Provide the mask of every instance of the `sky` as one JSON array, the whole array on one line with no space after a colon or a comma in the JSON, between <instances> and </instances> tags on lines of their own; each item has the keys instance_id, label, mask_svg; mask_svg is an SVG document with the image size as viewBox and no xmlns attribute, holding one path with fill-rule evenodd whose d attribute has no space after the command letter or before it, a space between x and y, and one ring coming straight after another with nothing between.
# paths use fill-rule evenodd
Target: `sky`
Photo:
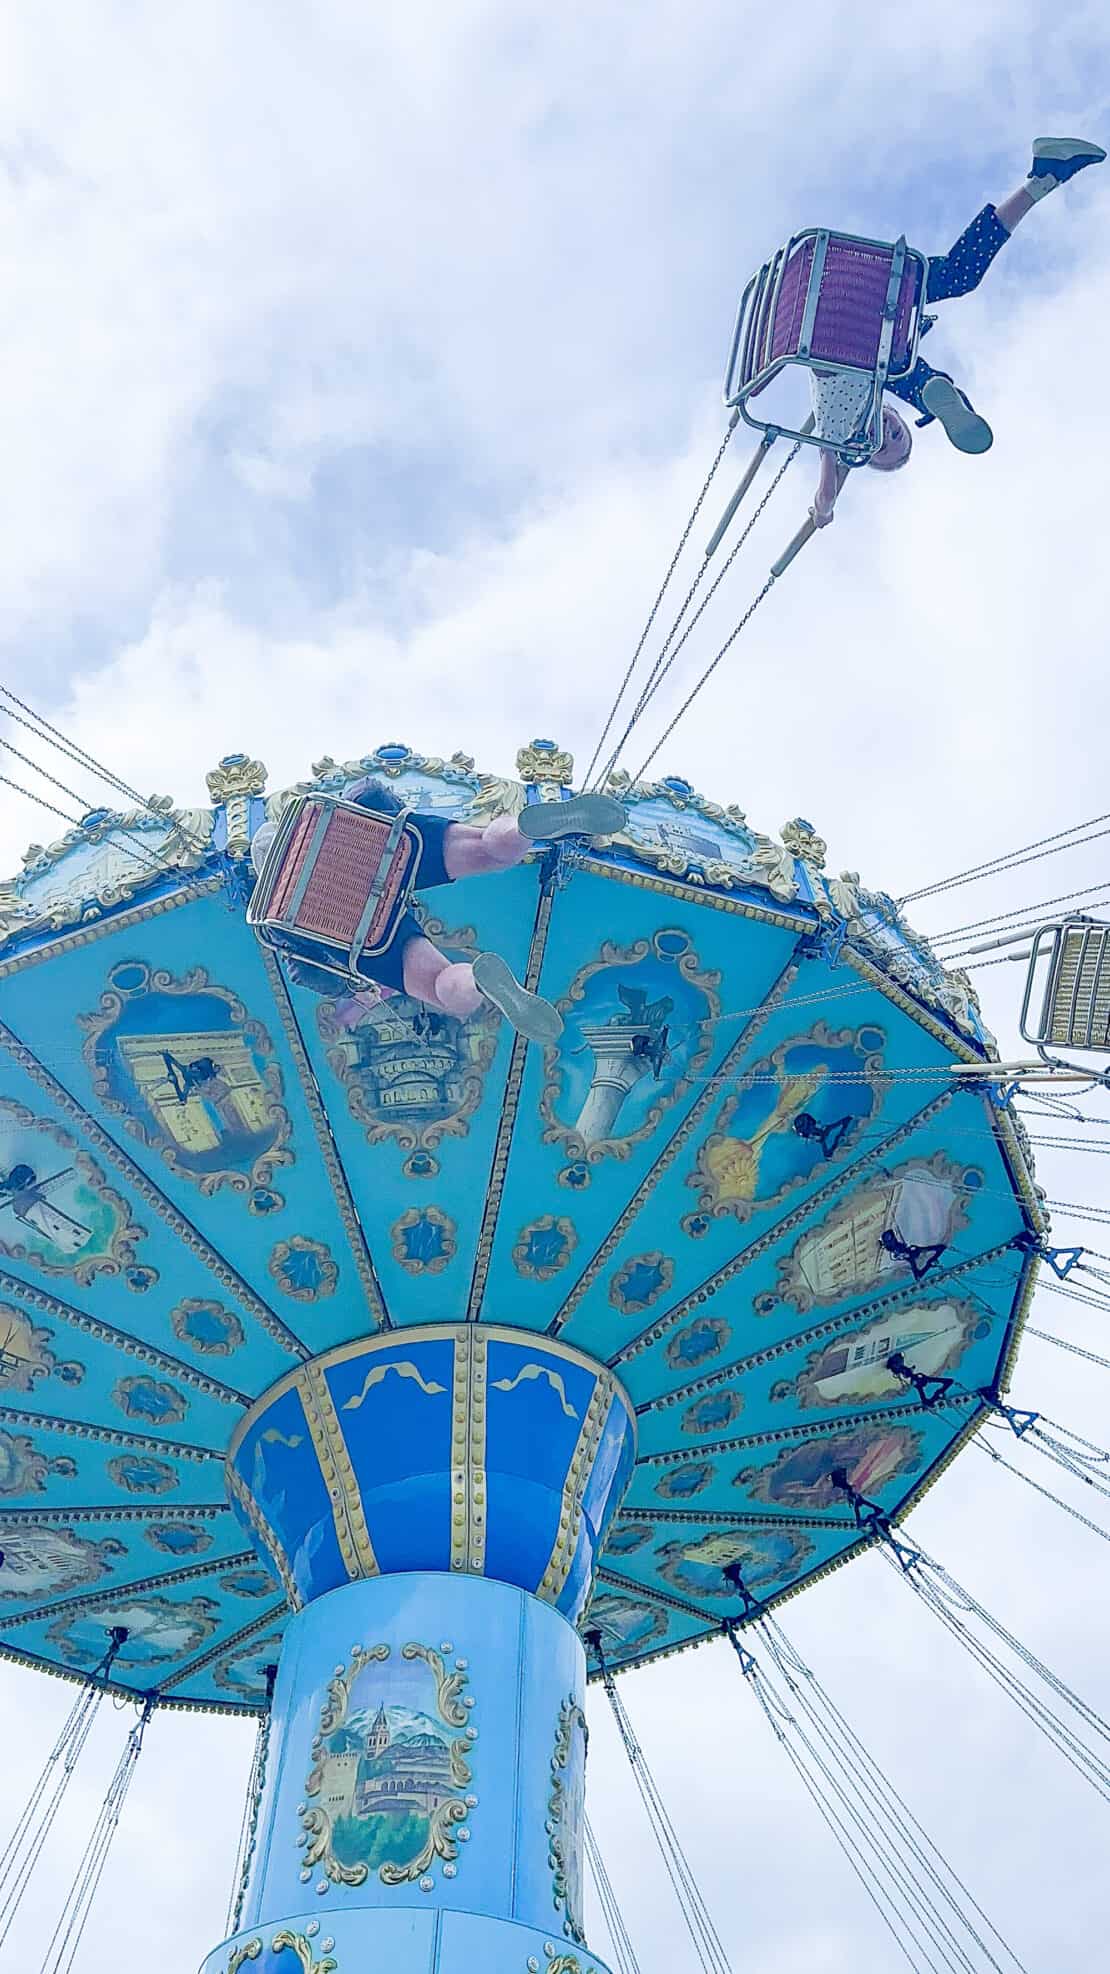
<instances>
[{"instance_id":1,"label":"sky","mask_svg":"<svg viewBox=\"0 0 1110 1974\"><path fill-rule=\"evenodd\" d=\"M136 787L201 803L206 769L237 748L264 759L278 787L325 753L344 757L392 739L510 773L517 746L546 734L586 761L723 428L718 384L737 296L750 271L794 228L819 222L940 252L980 207L1020 182L1036 135L1110 138L1110 46L1100 5L941 0L928 9L762 9L712 0L562 9L479 0L375 10L353 0L103 1L95 10L19 0L0 18L0 253L3 263L0 639L3 680ZM944 306L928 355L956 372L997 433L982 459L957 456L936 428L920 433L904 474L853 476L834 524L775 589L654 762L769 829L800 813L829 841L829 863L897 895L1103 810L1107 716L1107 396L1097 357L1110 310L1110 167L1039 205L976 296ZM873 1557L866 1558L788 1606L786 1628L1031 1969L1088 1974L1107 1932L1104 1809ZM720 1645L630 1676L625 1697L738 1972L833 1974L900 1963ZM135 1961L190 1969L220 1937L251 1737L244 1724L164 1716L153 1725L78 1974ZM970 1452L913 1516L910 1531L1096 1704L1104 1691L1110 1615L1097 1539ZM627 1771L595 1695L590 1811L646 1974L691 1964ZM637 769L806 511L813 466L794 467L625 760ZM11 1946L34 1964L127 1725L107 1709ZM913 907L922 931L937 931L1102 878L1098 844ZM69 1687L0 1667L9 1822L71 1701ZM1104 1439L1102 1373L1030 1339L1014 1382L1016 1399ZM57 820L0 787L0 865L56 834ZM1106 1204L1094 1157L1046 1151L1040 1174L1051 1197ZM979 974L992 1027L1012 1040L1019 974L1005 965ZM1039 1323L1098 1351L1100 1315L1042 1295ZM1084 1223L1056 1215L1059 1238L1083 1239Z\"/></svg>"}]
</instances>

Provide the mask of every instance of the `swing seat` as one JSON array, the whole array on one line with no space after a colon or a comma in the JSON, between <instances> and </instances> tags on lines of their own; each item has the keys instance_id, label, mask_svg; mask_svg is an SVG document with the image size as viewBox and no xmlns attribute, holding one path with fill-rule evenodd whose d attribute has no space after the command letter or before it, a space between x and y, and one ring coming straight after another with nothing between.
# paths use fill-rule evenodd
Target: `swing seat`
<instances>
[{"instance_id":1,"label":"swing seat","mask_svg":"<svg viewBox=\"0 0 1110 1974\"><path fill-rule=\"evenodd\" d=\"M1021 1036L1039 1046L1062 1046L1110 1054L1110 924L1075 918L1040 927L1033 938L1020 1021ZM1030 1013L1039 984L1041 988L1039 1011L1035 1017Z\"/></svg>"},{"instance_id":2,"label":"swing seat","mask_svg":"<svg viewBox=\"0 0 1110 1974\"><path fill-rule=\"evenodd\" d=\"M312 794L295 797L283 812L246 913L262 943L310 962L344 979L360 976L360 961L387 950L408 904L423 845L418 826L403 813L392 818L335 797Z\"/></svg>"},{"instance_id":3,"label":"swing seat","mask_svg":"<svg viewBox=\"0 0 1110 1974\"><path fill-rule=\"evenodd\" d=\"M881 399L885 383L908 373L916 360L927 269L927 258L901 240L891 244L812 227L791 237L750 279L741 297L726 370L724 400L756 429L822 446L820 434L755 417L748 403L789 365L873 377L873 400L858 439L835 449L855 464L866 462L882 441Z\"/></svg>"}]
</instances>

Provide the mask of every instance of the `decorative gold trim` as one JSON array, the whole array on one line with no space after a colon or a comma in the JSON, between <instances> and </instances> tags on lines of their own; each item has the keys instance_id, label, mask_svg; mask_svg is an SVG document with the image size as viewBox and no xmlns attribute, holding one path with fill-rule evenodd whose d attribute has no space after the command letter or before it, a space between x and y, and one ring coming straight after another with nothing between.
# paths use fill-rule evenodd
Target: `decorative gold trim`
<instances>
[{"instance_id":1,"label":"decorative gold trim","mask_svg":"<svg viewBox=\"0 0 1110 1974\"><path fill-rule=\"evenodd\" d=\"M469 1560L470 1475L469 1468L470 1372L471 1339L474 1331L461 1325L453 1340L452 1438L451 1445L451 1533L450 1566L452 1571L465 1571Z\"/></svg>"},{"instance_id":2,"label":"decorative gold trim","mask_svg":"<svg viewBox=\"0 0 1110 1974\"><path fill-rule=\"evenodd\" d=\"M349 1245L356 1270L373 1320L383 1330L391 1327L384 1296L354 1200L320 1094L316 1077L279 963L269 948L261 947L262 957L277 1015L299 1079L323 1165Z\"/></svg>"},{"instance_id":3,"label":"decorative gold trim","mask_svg":"<svg viewBox=\"0 0 1110 1974\"><path fill-rule=\"evenodd\" d=\"M693 1025L696 1040L684 1072L650 1105L641 1123L629 1131L585 1144L574 1128L561 1123L555 1111L564 1084L559 1043L546 1047L543 1058L544 1078L539 1104L544 1143L560 1143L567 1157L595 1164L607 1157L623 1158L652 1135L664 1116L678 1105L698 1080L713 1051L716 1025L721 1015L720 988L722 976L718 969L705 968L691 940L684 952L676 955L671 963L683 981L701 995L706 1008ZM656 950L655 942L672 928L660 927L653 937L641 937L629 945L603 940L598 957L580 967L557 1005L560 1014L569 1015L584 1004L590 984L600 976L619 974L626 966L630 973Z\"/></svg>"},{"instance_id":4,"label":"decorative gold trim","mask_svg":"<svg viewBox=\"0 0 1110 1974\"><path fill-rule=\"evenodd\" d=\"M368 1664L387 1661L392 1651L388 1644L353 1648L347 1668L340 1668L329 1683L311 1755L313 1765L305 1785L306 1797L317 1796L324 1782L324 1740L344 1724L355 1680ZM419 1855L404 1865L386 1862L377 1869L381 1884L397 1886L413 1882L426 1872L436 1858L453 1863L459 1848L452 1829L467 1818L469 1809L461 1795L444 1799L430 1815L428 1840ZM467 1729L471 1716L461 1697L469 1679L465 1667L457 1665L449 1671L442 1656L431 1647L411 1640L401 1647L401 1658L426 1663L435 1680L438 1713L448 1728ZM332 1820L325 1808L305 1806L300 1819L308 1839L304 1854L306 1868L321 1864L330 1882L353 1887L365 1883L371 1872L368 1863L345 1866L332 1854ZM451 1781L461 1793L472 1781L469 1740L462 1735L449 1745Z\"/></svg>"},{"instance_id":5,"label":"decorative gold trim","mask_svg":"<svg viewBox=\"0 0 1110 1974\"><path fill-rule=\"evenodd\" d=\"M207 1269L278 1344L302 1360L310 1354L306 1345L262 1299L148 1177L6 1024L0 1023L0 1045L69 1120L75 1122L87 1141L123 1175L138 1196L169 1225L185 1247L199 1258ZM112 930L118 929L121 921L113 920Z\"/></svg>"},{"instance_id":6,"label":"decorative gold trim","mask_svg":"<svg viewBox=\"0 0 1110 1974\"><path fill-rule=\"evenodd\" d=\"M85 924L26 952L0 961L0 981L70 950L85 946L108 933L115 934L171 910L194 903L199 899L223 889L225 879L220 875L182 886L177 892L152 899L123 913L114 914L108 909L103 917ZM21 935L35 930L34 920L18 928ZM153 871L149 878L139 877L135 886L156 879ZM172 868L164 874L173 875Z\"/></svg>"},{"instance_id":7,"label":"decorative gold trim","mask_svg":"<svg viewBox=\"0 0 1110 1974\"><path fill-rule=\"evenodd\" d=\"M720 1089L770 1017L780 1009L799 972L799 962L792 955L772 985L757 1014L751 1016L734 1043L726 1051L716 1071L710 1076L703 1090L679 1124L586 1267L548 1327L547 1335L554 1338L567 1325L595 1280L611 1260L622 1239L650 1196L715 1102Z\"/></svg>"},{"instance_id":8,"label":"decorative gold trim","mask_svg":"<svg viewBox=\"0 0 1110 1974\"><path fill-rule=\"evenodd\" d=\"M727 1454L836 1436L871 1424L890 1421L925 1424L930 1416L916 1402L908 1405L881 1407L866 1411L818 1416L795 1425L753 1434L734 1436L698 1445L642 1455L637 1462L639 1468L665 1469L688 1464L697 1465L711 1458ZM946 1398L946 1409L983 1401L974 1393L956 1393ZM707 1510L706 1519L713 1519Z\"/></svg>"},{"instance_id":9,"label":"decorative gold trim","mask_svg":"<svg viewBox=\"0 0 1110 1974\"><path fill-rule=\"evenodd\" d=\"M695 1308L706 1302L764 1251L801 1224L872 1165L880 1162L890 1151L937 1116L953 1098L949 1089L898 1127L871 1150L830 1177L824 1185L722 1265L643 1332L629 1340L607 1361L611 1369L655 1343Z\"/></svg>"},{"instance_id":10,"label":"decorative gold trim","mask_svg":"<svg viewBox=\"0 0 1110 1974\"><path fill-rule=\"evenodd\" d=\"M0 1269L0 1288L25 1304L139 1361L164 1371L194 1388L225 1403L247 1406L252 1402L249 1396L164 1352L126 1331L120 1330L62 1301L48 1292L30 1285Z\"/></svg>"},{"instance_id":11,"label":"decorative gold trim","mask_svg":"<svg viewBox=\"0 0 1110 1974\"><path fill-rule=\"evenodd\" d=\"M256 1635L287 1619L289 1614L286 1604L278 1604L228 1637L216 1643L176 1673L172 1673L158 1683L160 1697L176 1686L204 1671L208 1665L230 1653ZM219 1712L242 1712L258 1714L266 1710L262 1707L237 1706L233 1703L205 1702L199 1704L201 1710ZM248 1559L252 1562L258 1560L248 1551ZM172 1703L187 1706L194 1703Z\"/></svg>"},{"instance_id":12,"label":"decorative gold trim","mask_svg":"<svg viewBox=\"0 0 1110 1974\"><path fill-rule=\"evenodd\" d=\"M475 1254L466 1314L467 1322L478 1322L488 1277L527 1057L527 1040L519 1033L514 1036L482 1218L475 1243ZM544 958L554 899L553 892L540 893L523 985L532 993L537 988Z\"/></svg>"},{"instance_id":13,"label":"decorative gold trim","mask_svg":"<svg viewBox=\"0 0 1110 1974\"><path fill-rule=\"evenodd\" d=\"M488 1381L487 1377L488 1337L476 1325L471 1332L470 1367L470 1399L467 1456L468 1481L467 1492L467 1571L483 1575L485 1563L487 1482L486 1463Z\"/></svg>"},{"instance_id":14,"label":"decorative gold trim","mask_svg":"<svg viewBox=\"0 0 1110 1974\"><path fill-rule=\"evenodd\" d=\"M948 1300L942 1292L948 1283L960 1281L963 1276L1013 1250L1008 1242L1004 1242L963 1260L943 1272L929 1272L925 1278L853 1308L802 1331L794 1333L670 1391L659 1394L636 1407L638 1416L667 1408L703 1394L767 1364L866 1324L893 1309ZM999 1312L998 1322L1007 1323L1011 1317Z\"/></svg>"},{"instance_id":15,"label":"decorative gold trim","mask_svg":"<svg viewBox=\"0 0 1110 1974\"><path fill-rule=\"evenodd\" d=\"M160 1590L256 1563L257 1559L252 1551L237 1551L230 1556L182 1566L178 1569L119 1584L71 1598L62 1598L4 1619L5 1630L10 1630L33 1623L70 1616L79 1612L117 1603L129 1597Z\"/></svg>"},{"instance_id":16,"label":"decorative gold trim","mask_svg":"<svg viewBox=\"0 0 1110 1974\"><path fill-rule=\"evenodd\" d=\"M562 1825L566 1803L566 1774L572 1751L575 1730L580 1728L583 1738L583 1765L588 1751L589 1730L585 1714L572 1694L560 1706L550 1767L550 1787L548 1799L549 1864L553 1875L553 1896L556 1907L563 1908L565 1929L576 1944L584 1944L584 1916L581 1906L580 1873L573 1875ZM570 1832L570 1845L573 1851L577 1833Z\"/></svg>"},{"instance_id":17,"label":"decorative gold trim","mask_svg":"<svg viewBox=\"0 0 1110 1974\"><path fill-rule=\"evenodd\" d=\"M581 1507L598 1449L615 1397L616 1387L610 1373L598 1367L596 1381L567 1473L562 1493L558 1531L536 1596L541 1600L555 1605L565 1586L576 1550L581 1529Z\"/></svg>"},{"instance_id":18,"label":"decorative gold trim","mask_svg":"<svg viewBox=\"0 0 1110 1974\"><path fill-rule=\"evenodd\" d=\"M465 1325L461 1319L455 1322L405 1325L403 1342L416 1346L422 1341L454 1341L479 1330L488 1342L507 1342L518 1348L530 1344L542 1352L585 1369L596 1376L602 1367L594 1356L560 1339L549 1339L515 1327L499 1324ZM301 1391L300 1375L305 1365L284 1373L255 1400L249 1412L237 1422L228 1446L226 1458L233 1462L246 1433L274 1402L291 1390ZM381 1350L397 1348L400 1338L397 1332L383 1335L371 1335L335 1345L312 1359L312 1367L324 1370L354 1358L371 1357ZM622 1400L634 1429L636 1411L623 1385L610 1369L612 1390Z\"/></svg>"},{"instance_id":19,"label":"decorative gold trim","mask_svg":"<svg viewBox=\"0 0 1110 1974\"><path fill-rule=\"evenodd\" d=\"M173 1441L145 1434L133 1433L84 1421L0 1406L0 1419L11 1423L80 1439L163 1455L168 1455L193 1463L201 1463L207 1460L223 1461L224 1455L221 1450Z\"/></svg>"},{"instance_id":20,"label":"decorative gold trim","mask_svg":"<svg viewBox=\"0 0 1110 1974\"><path fill-rule=\"evenodd\" d=\"M82 1054L91 1085L104 1111L123 1119L125 1131L164 1163L180 1179L195 1186L203 1197L214 1196L225 1187L239 1196L272 1184L275 1168L294 1165L292 1121L285 1103L283 1077L270 1035L237 994L211 978L206 967L196 966L180 977L166 968L152 967L143 962L132 968L142 976L130 987L118 987L111 972L94 1011L76 1014L76 1023L85 1036ZM202 1174L185 1161L177 1144L114 1093L105 1053L129 1005L153 992L170 1000L193 996L218 1002L230 1018L232 1034L264 1065L257 1073L274 1139L252 1161L246 1172L228 1166Z\"/></svg>"},{"instance_id":21,"label":"decorative gold trim","mask_svg":"<svg viewBox=\"0 0 1110 1974\"><path fill-rule=\"evenodd\" d=\"M351 1581L376 1576L379 1570L359 1492L358 1483L323 1369L324 1360L316 1359L305 1365L295 1378L324 1482L328 1490L336 1536L343 1563Z\"/></svg>"},{"instance_id":22,"label":"decorative gold trim","mask_svg":"<svg viewBox=\"0 0 1110 1974\"><path fill-rule=\"evenodd\" d=\"M238 1974L247 1961L259 1959L263 1946L262 1937L256 1937L232 1950L228 1961L226 1974Z\"/></svg>"},{"instance_id":23,"label":"decorative gold trim","mask_svg":"<svg viewBox=\"0 0 1110 1974\"><path fill-rule=\"evenodd\" d=\"M252 1530L264 1547L279 1578L289 1606L295 1611L303 1607L303 1601L294 1578L290 1561L280 1538L231 1462L230 1457L225 1464L225 1482L227 1490Z\"/></svg>"},{"instance_id":24,"label":"decorative gold trim","mask_svg":"<svg viewBox=\"0 0 1110 1974\"><path fill-rule=\"evenodd\" d=\"M573 781L574 757L554 744L542 748L534 742L518 750L516 758L517 771L526 786L548 784L559 787L570 787Z\"/></svg>"},{"instance_id":25,"label":"decorative gold trim","mask_svg":"<svg viewBox=\"0 0 1110 1974\"><path fill-rule=\"evenodd\" d=\"M329 1954L318 1960L313 1958L314 1948L306 1936L286 1928L276 1932L271 1941L271 1951L276 1953L287 1949L292 1951L299 1962L303 1974L335 1974L339 1963Z\"/></svg>"}]
</instances>

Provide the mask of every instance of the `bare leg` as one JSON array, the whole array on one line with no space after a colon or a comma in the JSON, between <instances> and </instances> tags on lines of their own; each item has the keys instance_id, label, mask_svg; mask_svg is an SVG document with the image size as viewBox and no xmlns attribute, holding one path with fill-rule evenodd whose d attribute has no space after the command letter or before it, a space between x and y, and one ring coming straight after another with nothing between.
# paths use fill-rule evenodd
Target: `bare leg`
<instances>
[{"instance_id":1,"label":"bare leg","mask_svg":"<svg viewBox=\"0 0 1110 1974\"><path fill-rule=\"evenodd\" d=\"M998 220L1008 233L1012 233L1023 218L1032 210L1036 200L1027 183L1024 183L995 208Z\"/></svg>"},{"instance_id":2,"label":"bare leg","mask_svg":"<svg viewBox=\"0 0 1110 1974\"><path fill-rule=\"evenodd\" d=\"M451 880L513 868L520 863L532 846L519 830L515 818L505 815L493 819L484 829L465 824L450 824L444 836L444 863Z\"/></svg>"},{"instance_id":3,"label":"bare leg","mask_svg":"<svg viewBox=\"0 0 1110 1974\"><path fill-rule=\"evenodd\" d=\"M472 966L467 963L451 962L428 938L412 938L405 946L402 963L405 992L412 998L440 1011L463 1017L473 1014L482 1005L483 997L474 982Z\"/></svg>"},{"instance_id":4,"label":"bare leg","mask_svg":"<svg viewBox=\"0 0 1110 1974\"><path fill-rule=\"evenodd\" d=\"M831 451L822 448L818 486L812 511L814 522L819 529L833 520L836 500L847 476L848 470Z\"/></svg>"}]
</instances>

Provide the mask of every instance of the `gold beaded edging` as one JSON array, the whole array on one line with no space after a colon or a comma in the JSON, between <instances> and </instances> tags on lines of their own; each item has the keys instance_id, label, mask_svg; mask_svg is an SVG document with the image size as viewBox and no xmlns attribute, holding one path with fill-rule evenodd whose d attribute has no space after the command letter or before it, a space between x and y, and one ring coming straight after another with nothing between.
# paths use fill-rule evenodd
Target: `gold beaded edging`
<instances>
[{"instance_id":1,"label":"gold beaded edging","mask_svg":"<svg viewBox=\"0 0 1110 1974\"><path fill-rule=\"evenodd\" d=\"M868 1302L803 1331L767 1344L761 1349L688 1383L646 1401L637 1407L637 1417L698 1397L744 1374L819 1343L897 1308L923 1305L934 1300L946 1286L1011 1251L1010 1242L1003 1242L936 1274Z\"/></svg>"},{"instance_id":2,"label":"gold beaded edging","mask_svg":"<svg viewBox=\"0 0 1110 1974\"><path fill-rule=\"evenodd\" d=\"M273 953L263 946L262 957L279 1021L296 1070L323 1164L371 1316L380 1330L392 1328L384 1297L358 1212L326 1113L315 1074L281 969Z\"/></svg>"},{"instance_id":3,"label":"gold beaded edging","mask_svg":"<svg viewBox=\"0 0 1110 1974\"><path fill-rule=\"evenodd\" d=\"M248 1524L264 1547L280 1580L288 1605L295 1611L303 1607L303 1601L293 1575L291 1564L283 1544L229 1458L225 1466L225 1480L228 1492Z\"/></svg>"},{"instance_id":4,"label":"gold beaded edging","mask_svg":"<svg viewBox=\"0 0 1110 1974\"><path fill-rule=\"evenodd\" d=\"M201 1579L222 1572L243 1567L257 1561L252 1551L238 1551L227 1557L212 1559L114 1586L86 1593L78 1597L58 1600L6 1618L3 1623L8 1630L66 1615L112 1605L127 1597Z\"/></svg>"},{"instance_id":5,"label":"gold beaded edging","mask_svg":"<svg viewBox=\"0 0 1110 1974\"><path fill-rule=\"evenodd\" d=\"M250 1397L152 1345L129 1332L118 1329L62 1301L50 1293L0 1269L0 1289L17 1297L26 1305L153 1367L224 1403L248 1407L252 1402Z\"/></svg>"},{"instance_id":6,"label":"gold beaded edging","mask_svg":"<svg viewBox=\"0 0 1110 1974\"><path fill-rule=\"evenodd\" d=\"M83 947L108 934L124 930L221 890L225 884L222 874L188 884L171 894L150 901L113 916L108 908L105 916L62 934L23 954L0 961L0 981L75 948ZM167 867L167 875L173 875L172 868Z\"/></svg>"},{"instance_id":7,"label":"gold beaded edging","mask_svg":"<svg viewBox=\"0 0 1110 1974\"><path fill-rule=\"evenodd\" d=\"M359 1493L357 1479L322 1367L315 1359L295 1374L295 1381L331 1504L333 1522L340 1553L349 1578L355 1581L380 1574Z\"/></svg>"},{"instance_id":8,"label":"gold beaded edging","mask_svg":"<svg viewBox=\"0 0 1110 1974\"><path fill-rule=\"evenodd\" d=\"M788 961L759 1009L727 1051L703 1090L679 1124L549 1324L546 1334L556 1337L568 1323L650 1196L715 1102L724 1083L772 1015L779 1011L800 969L796 959Z\"/></svg>"},{"instance_id":9,"label":"gold beaded edging","mask_svg":"<svg viewBox=\"0 0 1110 1974\"><path fill-rule=\"evenodd\" d=\"M285 1619L289 1615L286 1606L282 1603L251 1622L229 1637L213 1645L187 1665L161 1682L159 1690L163 1694L206 1669L208 1665L230 1653L258 1633ZM268 1709L263 1705L254 1708L238 1707L233 1711L264 1714ZM214 1702L211 1707L203 1710L222 1711L233 1709Z\"/></svg>"},{"instance_id":10,"label":"gold beaded edging","mask_svg":"<svg viewBox=\"0 0 1110 1974\"><path fill-rule=\"evenodd\" d=\"M886 1157L888 1153L932 1120L951 1101L952 1092L947 1090L881 1140L878 1145L830 1177L820 1188L737 1253L642 1332L632 1338L606 1361L611 1369L660 1340L693 1309L710 1300L720 1288L747 1267L749 1263L805 1221L870 1166Z\"/></svg>"},{"instance_id":11,"label":"gold beaded edging","mask_svg":"<svg viewBox=\"0 0 1110 1974\"><path fill-rule=\"evenodd\" d=\"M38 1087L124 1177L141 1199L169 1225L185 1247L195 1254L215 1278L283 1349L303 1360L310 1354L307 1346L231 1266L129 1156L26 1045L0 1021L0 1044Z\"/></svg>"},{"instance_id":12,"label":"gold beaded edging","mask_svg":"<svg viewBox=\"0 0 1110 1974\"><path fill-rule=\"evenodd\" d=\"M467 1322L478 1322L488 1277L527 1057L527 1040L518 1033L514 1038L508 1073L506 1079L486 1198L475 1248L475 1256L466 1313ZM553 893L540 894L523 984L531 993L536 990L542 968L553 906Z\"/></svg>"},{"instance_id":13,"label":"gold beaded edging","mask_svg":"<svg viewBox=\"0 0 1110 1974\"><path fill-rule=\"evenodd\" d=\"M536 1593L540 1600L555 1604L564 1589L580 1536L582 1503L609 1415L617 1399L617 1388L610 1372L603 1370L598 1374L563 1487L558 1529L543 1577Z\"/></svg>"}]
</instances>

